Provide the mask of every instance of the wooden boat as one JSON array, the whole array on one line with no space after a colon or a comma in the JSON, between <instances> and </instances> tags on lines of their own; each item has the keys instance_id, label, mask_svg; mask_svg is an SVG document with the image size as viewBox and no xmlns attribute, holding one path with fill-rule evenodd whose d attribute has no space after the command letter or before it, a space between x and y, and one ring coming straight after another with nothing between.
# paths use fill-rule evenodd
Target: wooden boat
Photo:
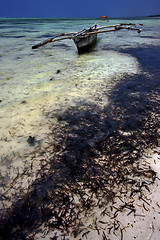
<instances>
[{"instance_id":1,"label":"wooden boat","mask_svg":"<svg viewBox=\"0 0 160 240\"><path fill-rule=\"evenodd\" d=\"M79 32L69 33L62 33L55 36L37 44L32 46L32 49L35 49L48 43L51 42L59 41L67 39L72 39L77 47L79 53L86 51L87 51L96 43L97 39L97 34L102 33L112 32L118 31L124 29L133 30L137 30L138 33L142 32L141 31L141 27L143 24L124 23L122 23L115 25L111 25L99 27L97 24L95 24L87 29L83 29L83 30ZM102 30L105 29L107 30Z\"/></svg>"},{"instance_id":2,"label":"wooden boat","mask_svg":"<svg viewBox=\"0 0 160 240\"><path fill-rule=\"evenodd\" d=\"M74 35L73 39L75 44L77 47L79 53L81 53L88 50L95 45L95 44L97 40L97 33L98 29L97 31L98 26L99 25L95 24L93 26L75 35ZM94 34L91 34L92 33Z\"/></svg>"}]
</instances>

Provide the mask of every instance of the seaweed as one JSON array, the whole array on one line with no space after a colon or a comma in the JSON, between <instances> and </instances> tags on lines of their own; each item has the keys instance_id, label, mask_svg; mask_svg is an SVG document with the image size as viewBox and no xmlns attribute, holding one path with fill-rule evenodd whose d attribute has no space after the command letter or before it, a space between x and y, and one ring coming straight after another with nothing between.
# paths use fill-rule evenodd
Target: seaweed
<instances>
[{"instance_id":1,"label":"seaweed","mask_svg":"<svg viewBox=\"0 0 160 240\"><path fill-rule=\"evenodd\" d=\"M139 162L146 148L151 148L159 146L159 130L160 126L159 115L159 87L157 78L154 79L153 89L147 85L151 78L140 75L134 76L125 76L120 83L116 85L109 97L110 104L102 109L96 105L84 103L80 106L72 107L65 112L57 114L58 123L61 127L61 132L56 140L51 142L52 152L50 157L44 157L40 168L37 172L37 177L28 187L27 191L19 196L10 196L6 197L12 204L10 208L2 209L0 219L0 239L13 240L21 239L28 240L34 239L35 235L41 232L45 236L50 232L54 232L52 239L64 238L71 234L78 236L81 232L83 237L87 237L90 232L89 228L86 229L82 221L82 217L87 216L97 207L102 210L102 215L107 214L107 204L112 203L111 209L113 224L108 227L108 234L97 225L106 223L102 221L95 221L90 228L95 230L104 240L108 239L111 232L116 233L119 229L121 239L123 239L123 225L115 219L122 210L127 208L127 214L135 214L136 210L133 202L124 202L121 196L129 193L131 197L138 193L143 203L144 210L148 210L144 204L149 204L143 196L143 188L150 190L149 185L155 181L156 173L150 169L142 169ZM118 208L114 207L114 202L117 195L123 204ZM25 175L31 176L34 169L34 164L31 164L31 169L23 173ZM12 184L11 188L14 189L14 184L19 175L18 173ZM5 196L0 197L6 201ZM138 180L143 176L143 181ZM54 125L52 128L54 133L55 128ZM58 230L62 235L58 235Z\"/></svg>"}]
</instances>

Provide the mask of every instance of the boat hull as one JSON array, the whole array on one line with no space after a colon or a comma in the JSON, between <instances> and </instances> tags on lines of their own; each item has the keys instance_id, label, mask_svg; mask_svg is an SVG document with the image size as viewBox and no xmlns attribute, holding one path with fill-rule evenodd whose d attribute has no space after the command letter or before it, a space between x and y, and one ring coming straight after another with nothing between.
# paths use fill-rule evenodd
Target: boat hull
<instances>
[{"instance_id":1,"label":"boat hull","mask_svg":"<svg viewBox=\"0 0 160 240\"><path fill-rule=\"evenodd\" d=\"M97 34L94 34L83 38L77 37L74 39L74 41L77 47L79 53L86 51L88 51L90 49L96 44L97 40Z\"/></svg>"},{"instance_id":2,"label":"boat hull","mask_svg":"<svg viewBox=\"0 0 160 240\"><path fill-rule=\"evenodd\" d=\"M97 31L95 25L94 28L90 28L90 29L75 36L74 37L74 42L77 47L79 53L86 51L88 51L90 49L96 44L97 40Z\"/></svg>"}]
</instances>

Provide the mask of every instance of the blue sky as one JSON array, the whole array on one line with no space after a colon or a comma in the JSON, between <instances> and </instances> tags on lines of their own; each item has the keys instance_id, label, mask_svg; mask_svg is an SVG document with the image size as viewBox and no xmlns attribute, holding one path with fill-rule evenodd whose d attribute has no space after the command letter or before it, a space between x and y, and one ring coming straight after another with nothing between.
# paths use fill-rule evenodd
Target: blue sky
<instances>
[{"instance_id":1,"label":"blue sky","mask_svg":"<svg viewBox=\"0 0 160 240\"><path fill-rule=\"evenodd\" d=\"M128 17L145 16L157 14L160 14L160 0L47 0L49 1L43 0L2 0L0 7L0 17L57 17L72 18L70 17L78 18L82 17L87 18L94 17L96 18L102 15L106 15L111 18L114 17Z\"/></svg>"}]
</instances>

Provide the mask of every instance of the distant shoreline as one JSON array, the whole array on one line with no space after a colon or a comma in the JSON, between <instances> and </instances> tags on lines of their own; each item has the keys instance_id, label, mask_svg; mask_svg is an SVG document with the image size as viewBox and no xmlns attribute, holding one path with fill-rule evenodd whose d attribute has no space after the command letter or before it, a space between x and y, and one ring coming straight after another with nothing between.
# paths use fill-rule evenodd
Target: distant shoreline
<instances>
[{"instance_id":1,"label":"distant shoreline","mask_svg":"<svg viewBox=\"0 0 160 240\"><path fill-rule=\"evenodd\" d=\"M160 17L160 15L150 15L147 17L154 17L152 18L156 17Z\"/></svg>"},{"instance_id":2,"label":"distant shoreline","mask_svg":"<svg viewBox=\"0 0 160 240\"><path fill-rule=\"evenodd\" d=\"M28 19L26 20L31 19L46 19L44 20L53 19L68 20L72 19L79 20L81 19L82 20L100 19L98 17L84 18L73 18L67 17L69 18L63 17L41 17L43 18L39 17L0 17L0 19ZM149 15L147 16L140 16L132 17L134 16L128 17L108 17L108 20L121 19L132 19L130 18L134 19L147 18L159 18L160 16L160 15Z\"/></svg>"}]
</instances>

